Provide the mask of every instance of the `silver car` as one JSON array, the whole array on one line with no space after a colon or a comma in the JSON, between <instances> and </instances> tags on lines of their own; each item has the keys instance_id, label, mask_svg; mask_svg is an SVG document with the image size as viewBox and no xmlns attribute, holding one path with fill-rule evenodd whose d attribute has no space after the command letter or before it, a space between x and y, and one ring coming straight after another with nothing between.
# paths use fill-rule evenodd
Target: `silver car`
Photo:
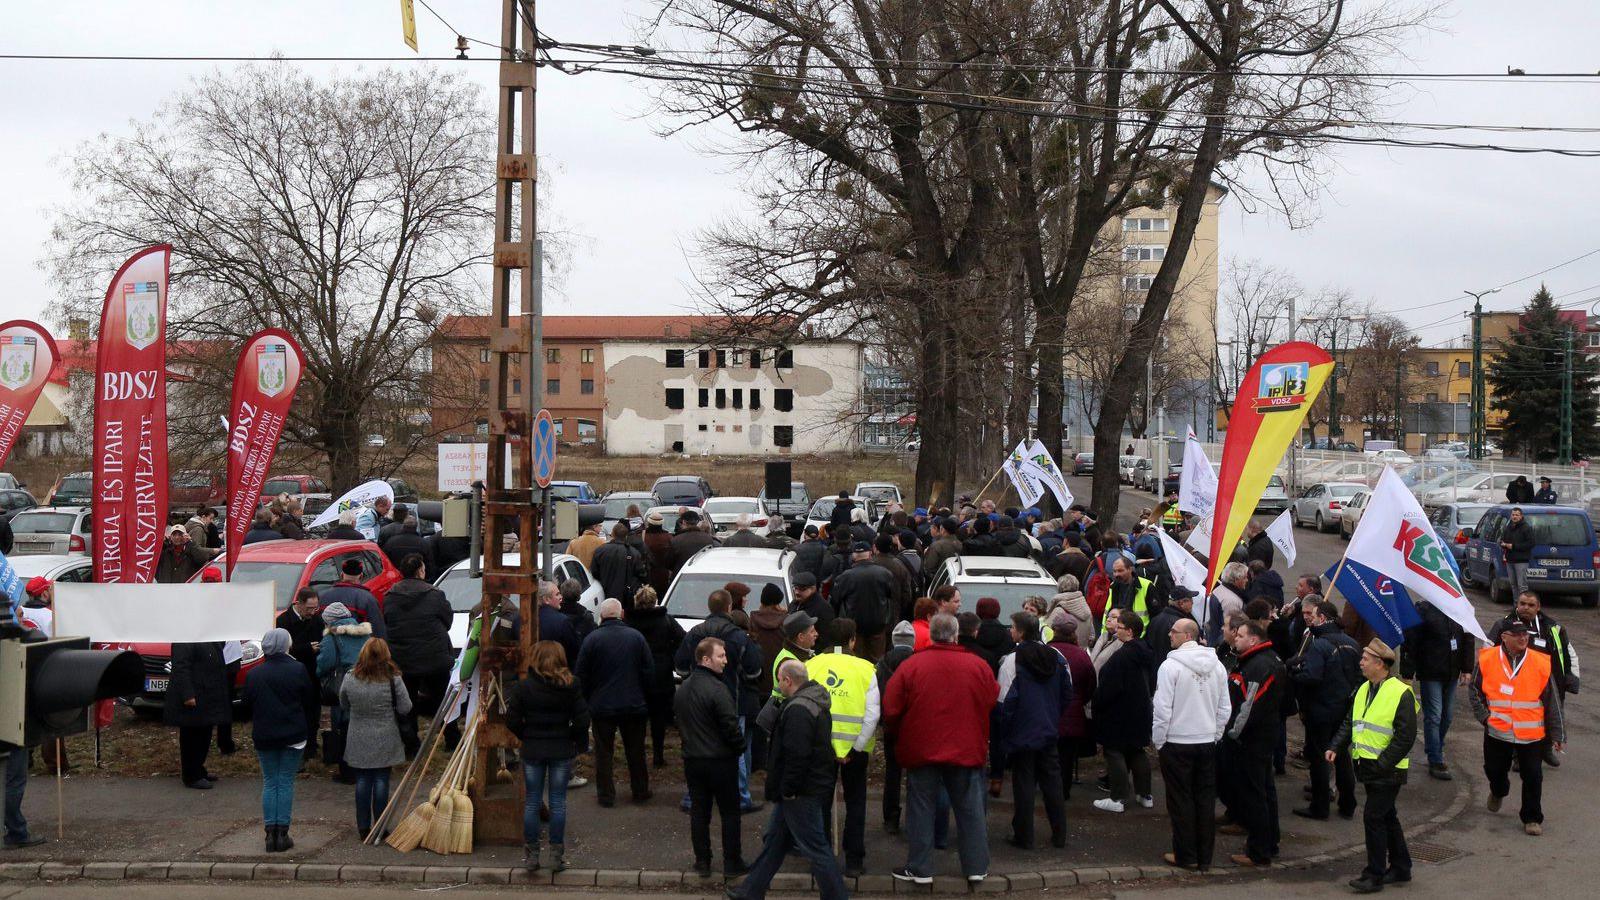
<instances>
[{"instance_id":1,"label":"silver car","mask_svg":"<svg viewBox=\"0 0 1600 900\"><path fill-rule=\"evenodd\" d=\"M18 513L10 522L14 537L13 555L52 554L87 554L92 546L92 521L89 507L85 506L36 508Z\"/></svg>"},{"instance_id":2,"label":"silver car","mask_svg":"<svg viewBox=\"0 0 1600 900\"><path fill-rule=\"evenodd\" d=\"M1309 487L1294 501L1292 519L1296 526L1313 526L1320 532L1332 531L1338 527L1344 505L1358 493L1368 490L1368 486L1362 483L1342 482L1319 482Z\"/></svg>"}]
</instances>

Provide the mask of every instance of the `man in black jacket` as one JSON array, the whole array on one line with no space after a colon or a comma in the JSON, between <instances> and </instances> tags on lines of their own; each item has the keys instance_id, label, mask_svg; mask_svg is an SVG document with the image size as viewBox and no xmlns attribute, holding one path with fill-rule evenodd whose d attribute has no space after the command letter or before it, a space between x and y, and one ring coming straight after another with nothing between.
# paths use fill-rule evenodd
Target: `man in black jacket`
<instances>
[{"instance_id":1,"label":"man in black jacket","mask_svg":"<svg viewBox=\"0 0 1600 900\"><path fill-rule=\"evenodd\" d=\"M887 629L900 610L894 605L898 587L894 576L887 568L871 563L871 549L865 542L852 544L852 567L835 577L831 597L839 615L852 619L857 625L857 655L874 662L883 656Z\"/></svg>"},{"instance_id":2,"label":"man in black jacket","mask_svg":"<svg viewBox=\"0 0 1600 900\"><path fill-rule=\"evenodd\" d=\"M806 525L803 534L803 539L795 548L795 555L790 566L791 577L808 572L819 586L838 572L837 562L829 551L828 544L820 538L820 531L816 525Z\"/></svg>"},{"instance_id":3,"label":"man in black jacket","mask_svg":"<svg viewBox=\"0 0 1600 900\"><path fill-rule=\"evenodd\" d=\"M1245 852L1230 857L1235 864L1245 867L1267 867L1278 853L1279 831L1276 789L1273 779L1272 756L1276 742L1284 693L1288 687L1285 669L1267 637L1265 627L1248 619L1234 631L1233 647L1238 656L1239 668L1230 678L1230 692L1235 710L1225 735L1233 778L1233 802L1230 810L1247 831Z\"/></svg>"},{"instance_id":4,"label":"man in black jacket","mask_svg":"<svg viewBox=\"0 0 1600 900\"><path fill-rule=\"evenodd\" d=\"M647 575L642 556L629 542L630 528L626 521L620 521L613 527L610 540L595 551L590 568L595 579L601 586L606 598L617 599L624 609L631 608L633 593L645 580Z\"/></svg>"},{"instance_id":5,"label":"man in black jacket","mask_svg":"<svg viewBox=\"0 0 1600 900\"><path fill-rule=\"evenodd\" d=\"M800 572L791 575L791 579L794 595L789 607L790 611L802 611L816 620L816 625L819 636L815 648L816 652L826 652L831 646L832 623L836 617L830 602L822 596L816 579L808 572Z\"/></svg>"},{"instance_id":6,"label":"man in black jacket","mask_svg":"<svg viewBox=\"0 0 1600 900\"><path fill-rule=\"evenodd\" d=\"M687 561L702 549L718 544L716 538L703 526L701 515L697 510L687 510L679 518L678 529L671 539L672 573L674 577Z\"/></svg>"},{"instance_id":7,"label":"man in black jacket","mask_svg":"<svg viewBox=\"0 0 1600 900\"><path fill-rule=\"evenodd\" d=\"M1535 540L1531 524L1527 521L1521 508L1517 507L1511 510L1509 522L1501 532L1499 542L1504 554L1507 570L1510 577L1512 594L1516 596L1527 590L1527 570Z\"/></svg>"},{"instance_id":8,"label":"man in black jacket","mask_svg":"<svg viewBox=\"0 0 1600 900\"><path fill-rule=\"evenodd\" d=\"M395 504L392 510L392 519L385 521L380 520L381 525L377 534L377 542L381 546L392 537L400 532L407 521L415 521L411 517L411 510L404 504Z\"/></svg>"},{"instance_id":9,"label":"man in black jacket","mask_svg":"<svg viewBox=\"0 0 1600 900\"><path fill-rule=\"evenodd\" d=\"M707 599L708 617L689 631L674 658L674 669L680 676L687 676L692 670L695 649L705 637L714 637L723 640L729 663L720 675L729 690L740 713L740 728L748 735L753 725L748 710L766 699L758 695L764 663L761 651L745 630L736 625L729 616L732 605L731 594L721 589L711 592ZM740 759L738 784L742 811L747 813L758 809L760 805L754 802L748 789L749 763L743 754ZM690 809L687 793L682 802L682 809Z\"/></svg>"},{"instance_id":10,"label":"man in black jacket","mask_svg":"<svg viewBox=\"0 0 1600 900\"><path fill-rule=\"evenodd\" d=\"M316 591L311 588L300 588L290 606L277 616L275 626L286 631L291 639L289 655L302 664L313 683L317 683L316 670L318 653L324 630L324 622L320 614L320 602ZM317 697L313 697L313 701L307 705L305 712L308 737L304 755L307 760L316 757L316 742L321 720L321 707Z\"/></svg>"},{"instance_id":11,"label":"man in black jacket","mask_svg":"<svg viewBox=\"0 0 1600 900\"><path fill-rule=\"evenodd\" d=\"M1374 758L1372 749L1362 751L1366 757L1356 765L1356 776L1366 789L1363 817L1368 862L1361 876L1349 883L1357 894L1377 893L1387 883L1405 883L1411 880L1412 861L1396 810L1397 795L1407 780L1408 756L1415 742L1417 726L1416 704L1407 686L1395 705L1393 718L1387 724L1367 721L1375 716L1375 700L1392 678L1396 652L1376 638L1363 651L1360 664L1365 680L1332 742L1324 751L1324 758L1330 762L1341 752L1351 752L1358 717L1367 726L1377 724L1389 732L1366 732L1369 739L1375 735L1383 745Z\"/></svg>"},{"instance_id":12,"label":"man in black jacket","mask_svg":"<svg viewBox=\"0 0 1600 900\"><path fill-rule=\"evenodd\" d=\"M629 772L632 801L639 805L651 799L645 747L648 707L646 697L653 678L653 656L642 634L622 622L623 604L615 598L608 598L600 604L601 625L583 641L574 670L592 717L594 732L595 781L599 806L611 808L615 804L614 758L615 740L620 730Z\"/></svg>"},{"instance_id":13,"label":"man in black jacket","mask_svg":"<svg viewBox=\"0 0 1600 900\"><path fill-rule=\"evenodd\" d=\"M762 897L791 848L807 858L822 900L843 900L848 897L841 870L824 833L824 810L832 801L838 767L831 743L831 698L826 688L810 679L804 663L788 659L777 669L777 688L786 699L774 709L771 704L762 716L774 718L765 797L773 804L772 816L765 830L762 850L743 883L726 891L730 900Z\"/></svg>"},{"instance_id":14,"label":"man in black jacket","mask_svg":"<svg viewBox=\"0 0 1600 900\"><path fill-rule=\"evenodd\" d=\"M426 566L420 553L409 553L398 561L403 580L391 587L385 597L383 612L386 636L394 662L399 667L412 704L411 718L426 721L433 717L448 690L454 659L454 652L449 633L454 614L443 592L428 582ZM401 733L408 743L417 732L413 729ZM401 538L397 537L390 541L391 547Z\"/></svg>"},{"instance_id":15,"label":"man in black jacket","mask_svg":"<svg viewBox=\"0 0 1600 900\"><path fill-rule=\"evenodd\" d=\"M885 830L892 835L900 834L901 809L901 799L904 782L904 773L898 762L893 734L883 731L885 769L884 774L884 790L882 807ZM894 627L891 637L891 646L875 667L880 697L885 693L889 681L898 667L914 653L915 631L910 622L902 621Z\"/></svg>"},{"instance_id":16,"label":"man in black jacket","mask_svg":"<svg viewBox=\"0 0 1600 900\"><path fill-rule=\"evenodd\" d=\"M1180 620L1194 621L1192 610L1196 592L1175 583L1168 591L1168 603L1151 619L1143 638L1153 651L1156 668L1160 666L1172 649L1170 634L1173 626Z\"/></svg>"},{"instance_id":17,"label":"man in black jacket","mask_svg":"<svg viewBox=\"0 0 1600 900\"><path fill-rule=\"evenodd\" d=\"M749 870L742 858L738 785L738 762L745 745L733 696L721 679L729 661L724 641L710 636L701 640L694 649L695 666L673 698L673 708L683 743L683 757L691 804L691 841L695 858L695 870L702 878L711 876L710 809L714 801L721 823L725 878L731 879Z\"/></svg>"},{"instance_id":18,"label":"man in black jacket","mask_svg":"<svg viewBox=\"0 0 1600 900\"><path fill-rule=\"evenodd\" d=\"M379 546L397 567L400 561L413 554L421 557L426 551L426 546L418 531L418 521L415 516L408 516L404 522L398 525L397 530L389 535L380 537Z\"/></svg>"},{"instance_id":19,"label":"man in black jacket","mask_svg":"<svg viewBox=\"0 0 1600 900\"><path fill-rule=\"evenodd\" d=\"M899 549L895 537L888 534L880 534L873 541L873 553L870 557L870 562L887 570L894 576L895 587L893 596L892 615L894 619L910 619L912 612L912 607L916 594L916 581L906 564L898 555Z\"/></svg>"},{"instance_id":20,"label":"man in black jacket","mask_svg":"<svg viewBox=\"0 0 1600 900\"><path fill-rule=\"evenodd\" d=\"M1329 764L1317 749L1327 747L1348 710L1350 699L1361 680L1359 661L1362 650L1343 630L1339 623L1337 606L1323 599L1315 604L1311 622L1311 639L1305 653L1293 659L1288 666L1299 697L1298 706L1304 720L1312 792L1309 807L1293 809L1294 815L1319 820L1327 819L1330 813ZM1338 789L1338 806L1340 817L1351 818L1356 807L1354 770L1348 751L1337 754L1332 769Z\"/></svg>"},{"instance_id":21,"label":"man in black jacket","mask_svg":"<svg viewBox=\"0 0 1600 900\"><path fill-rule=\"evenodd\" d=\"M1474 642L1458 623L1429 603L1417 601L1415 607L1422 621L1406 631L1404 639L1405 655L1401 662L1402 676L1415 679L1422 707L1424 744L1429 776L1441 780L1452 780L1453 776L1443 754L1445 739L1451 726L1456 685L1470 680L1474 665Z\"/></svg>"}]
</instances>

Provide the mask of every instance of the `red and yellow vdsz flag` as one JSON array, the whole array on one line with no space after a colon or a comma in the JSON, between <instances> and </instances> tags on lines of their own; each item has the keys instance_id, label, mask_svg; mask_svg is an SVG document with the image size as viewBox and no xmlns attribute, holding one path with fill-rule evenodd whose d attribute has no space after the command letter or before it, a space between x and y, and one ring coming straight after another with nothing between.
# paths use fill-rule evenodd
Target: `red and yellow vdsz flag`
<instances>
[{"instance_id":1,"label":"red and yellow vdsz flag","mask_svg":"<svg viewBox=\"0 0 1600 900\"><path fill-rule=\"evenodd\" d=\"M1258 358L1239 386L1230 420L1221 460L1209 558L1207 585L1215 585L1220 569L1227 562L1280 460L1284 455L1333 368L1333 360L1325 350L1309 342L1291 342L1272 348Z\"/></svg>"}]
</instances>

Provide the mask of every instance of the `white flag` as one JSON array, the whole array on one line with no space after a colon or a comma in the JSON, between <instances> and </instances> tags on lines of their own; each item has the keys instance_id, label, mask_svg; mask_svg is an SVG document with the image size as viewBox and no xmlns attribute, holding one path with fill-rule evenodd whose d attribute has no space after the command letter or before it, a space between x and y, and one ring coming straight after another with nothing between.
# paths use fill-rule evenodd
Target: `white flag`
<instances>
[{"instance_id":1,"label":"white flag","mask_svg":"<svg viewBox=\"0 0 1600 900\"><path fill-rule=\"evenodd\" d=\"M1185 543L1204 556L1210 554L1211 531L1213 516L1208 515L1198 519L1194 527L1186 538Z\"/></svg>"},{"instance_id":2,"label":"white flag","mask_svg":"<svg viewBox=\"0 0 1600 900\"><path fill-rule=\"evenodd\" d=\"M1293 523L1290 517L1291 509L1286 509L1266 527L1265 532L1278 551L1284 558L1286 563L1285 568L1292 567L1295 563L1297 552L1293 532Z\"/></svg>"},{"instance_id":3,"label":"white flag","mask_svg":"<svg viewBox=\"0 0 1600 900\"><path fill-rule=\"evenodd\" d=\"M1043 489L1027 467L1026 456L1028 449L1027 442L1022 440L1007 458L1002 467L1018 494L1023 506L1033 506L1043 497Z\"/></svg>"},{"instance_id":4,"label":"white flag","mask_svg":"<svg viewBox=\"0 0 1600 900\"><path fill-rule=\"evenodd\" d=\"M1218 487L1218 479L1215 471L1196 438L1192 433L1186 440L1179 485L1179 510L1191 513L1203 519L1209 519L1215 506Z\"/></svg>"},{"instance_id":5,"label":"white flag","mask_svg":"<svg viewBox=\"0 0 1600 900\"><path fill-rule=\"evenodd\" d=\"M1070 508L1074 501L1074 497L1049 451L1041 441L1034 439L1020 446L1023 450L1023 467L1025 472L1030 475L1045 489L1049 490L1063 510Z\"/></svg>"},{"instance_id":6,"label":"white flag","mask_svg":"<svg viewBox=\"0 0 1600 900\"><path fill-rule=\"evenodd\" d=\"M354 488L339 498L311 522L308 528L314 528L337 521L341 512L347 509L372 505L378 498L386 498L392 505L394 496L392 487L386 481L374 479Z\"/></svg>"},{"instance_id":7,"label":"white flag","mask_svg":"<svg viewBox=\"0 0 1600 900\"><path fill-rule=\"evenodd\" d=\"M1163 530L1156 529L1168 570L1174 582L1196 592L1197 596L1196 605L1197 614L1204 605L1206 570L1206 566L1198 560Z\"/></svg>"},{"instance_id":8,"label":"white flag","mask_svg":"<svg viewBox=\"0 0 1600 900\"><path fill-rule=\"evenodd\" d=\"M1487 639L1462 588L1448 548L1444 547L1418 502L1391 467L1385 466L1347 549L1346 559L1365 566L1401 584L1415 599L1428 602L1462 626L1466 631L1488 644Z\"/></svg>"}]
</instances>

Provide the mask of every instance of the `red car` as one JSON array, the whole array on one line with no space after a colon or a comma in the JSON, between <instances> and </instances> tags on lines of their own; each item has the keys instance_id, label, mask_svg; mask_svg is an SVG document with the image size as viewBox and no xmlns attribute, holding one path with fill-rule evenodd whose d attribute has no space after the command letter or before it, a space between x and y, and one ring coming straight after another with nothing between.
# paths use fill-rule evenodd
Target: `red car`
<instances>
[{"instance_id":1,"label":"red car","mask_svg":"<svg viewBox=\"0 0 1600 900\"><path fill-rule=\"evenodd\" d=\"M266 504L283 492L293 495L327 493L329 489L320 477L309 475L294 475L272 475L263 483L261 501Z\"/></svg>"},{"instance_id":2,"label":"red car","mask_svg":"<svg viewBox=\"0 0 1600 900\"><path fill-rule=\"evenodd\" d=\"M381 608L387 590L401 579L401 574L373 542L352 540L276 540L252 543L241 548L233 579L237 582L268 582L273 585L275 609L286 609L299 589L308 586L321 592L338 581L342 565L349 558L359 559L363 566L363 583L373 592ZM141 654L145 664L145 691L132 700L135 708L160 709L171 673L171 644L133 644L126 647ZM247 672L262 658L259 641L244 641L243 655L234 685L236 699Z\"/></svg>"},{"instance_id":3,"label":"red car","mask_svg":"<svg viewBox=\"0 0 1600 900\"><path fill-rule=\"evenodd\" d=\"M227 503L227 485L224 473L204 470L182 470L170 474L168 502L171 510L186 517L191 514L198 505L223 506Z\"/></svg>"}]
</instances>

